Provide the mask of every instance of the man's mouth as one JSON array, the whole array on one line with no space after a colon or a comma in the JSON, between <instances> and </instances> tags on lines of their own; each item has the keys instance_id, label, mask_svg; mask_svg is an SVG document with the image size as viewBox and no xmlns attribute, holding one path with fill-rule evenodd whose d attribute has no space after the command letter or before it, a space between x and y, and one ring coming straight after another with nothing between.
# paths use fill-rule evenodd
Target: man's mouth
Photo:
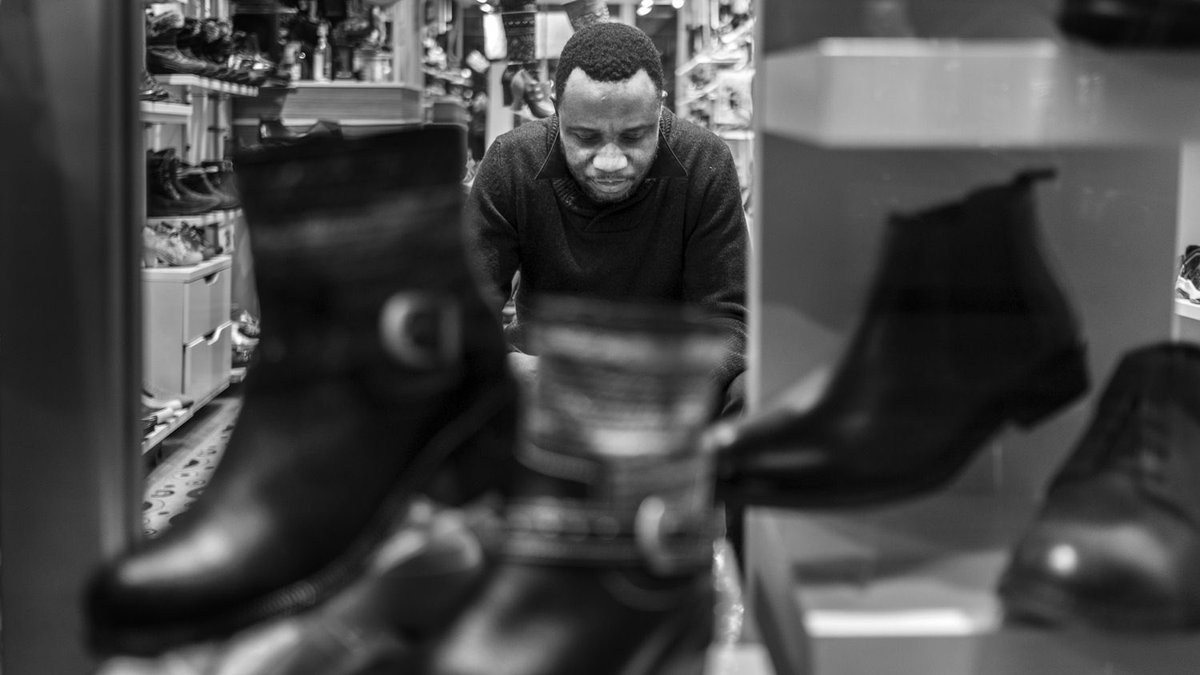
<instances>
[{"instance_id":1,"label":"man's mouth","mask_svg":"<svg viewBox=\"0 0 1200 675\"><path fill-rule=\"evenodd\" d=\"M623 189L629 183L628 179L620 178L614 179L592 179L592 183L602 192L617 192Z\"/></svg>"}]
</instances>

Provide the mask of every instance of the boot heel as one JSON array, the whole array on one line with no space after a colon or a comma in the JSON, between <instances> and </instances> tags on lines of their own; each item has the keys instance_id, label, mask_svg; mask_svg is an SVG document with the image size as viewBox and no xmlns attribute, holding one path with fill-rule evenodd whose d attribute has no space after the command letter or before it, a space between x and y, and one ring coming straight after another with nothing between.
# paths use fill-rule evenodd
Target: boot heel
<instances>
[{"instance_id":1,"label":"boot heel","mask_svg":"<svg viewBox=\"0 0 1200 675\"><path fill-rule=\"evenodd\" d=\"M1084 393L1089 385L1084 346L1080 345L1060 354L1032 374L1024 386L1018 388L1009 401L1008 412L1012 420L1021 428L1029 428L1039 423Z\"/></svg>"}]
</instances>

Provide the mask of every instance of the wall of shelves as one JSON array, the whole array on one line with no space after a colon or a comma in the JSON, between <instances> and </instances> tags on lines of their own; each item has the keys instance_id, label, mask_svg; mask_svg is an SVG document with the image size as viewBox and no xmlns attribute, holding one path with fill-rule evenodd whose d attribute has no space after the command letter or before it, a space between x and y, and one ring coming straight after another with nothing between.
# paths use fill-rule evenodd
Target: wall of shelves
<instances>
[{"instance_id":1,"label":"wall of shelves","mask_svg":"<svg viewBox=\"0 0 1200 675\"><path fill-rule=\"evenodd\" d=\"M1159 340L1199 337L1196 307L1172 299L1177 260L1187 243L1200 243L1200 170L1195 143L1200 139L1200 57L1189 53L1106 52L1050 34L1044 4L1036 18L1030 1L1008 7L1018 22L984 25L980 16L1001 16L1000 3L816 3L766 3L760 14L756 71L756 210L751 287L751 394L753 410L814 402L855 329L872 279L887 216L955 199L976 187L1005 181L1024 167L1055 166L1058 178L1036 189L1041 241L1080 316L1089 347L1090 395L1031 431L1004 431L979 450L964 474L934 494L887 506L846 511L751 510L747 523L748 586L760 589L754 611L774 641L778 671L798 673L1187 673L1200 654L1200 643L1186 636L1141 638L1093 633L1064 634L1006 623L993 589L1011 548L1032 517L1044 488L1087 423L1095 397L1124 351ZM913 36L873 36L864 7L875 4L911 7ZM953 36L954 25L965 26L963 38Z\"/></svg>"}]
</instances>

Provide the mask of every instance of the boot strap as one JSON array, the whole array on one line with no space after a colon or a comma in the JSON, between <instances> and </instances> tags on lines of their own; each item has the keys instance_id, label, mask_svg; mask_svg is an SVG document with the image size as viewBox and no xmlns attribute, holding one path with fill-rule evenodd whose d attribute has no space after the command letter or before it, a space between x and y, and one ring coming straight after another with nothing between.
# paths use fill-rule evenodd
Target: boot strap
<instances>
[{"instance_id":1,"label":"boot strap","mask_svg":"<svg viewBox=\"0 0 1200 675\"><path fill-rule=\"evenodd\" d=\"M641 565L663 576L698 572L711 566L714 542L721 536L721 521L715 510L706 509L701 512L664 497L655 495L644 498L634 509L618 509L587 501L546 497L511 504L507 507L501 549L506 557L546 563L590 566Z\"/></svg>"}]
</instances>

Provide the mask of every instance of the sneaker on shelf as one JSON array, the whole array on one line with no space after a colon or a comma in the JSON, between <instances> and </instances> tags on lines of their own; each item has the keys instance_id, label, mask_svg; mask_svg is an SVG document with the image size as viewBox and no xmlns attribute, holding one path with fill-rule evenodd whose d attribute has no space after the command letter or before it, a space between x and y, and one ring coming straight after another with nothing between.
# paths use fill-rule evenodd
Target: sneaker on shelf
<instances>
[{"instance_id":1,"label":"sneaker on shelf","mask_svg":"<svg viewBox=\"0 0 1200 675\"><path fill-rule=\"evenodd\" d=\"M1175 285L1176 297L1188 300L1193 303L1200 304L1200 245L1188 245L1182 258Z\"/></svg>"},{"instance_id":2,"label":"sneaker on shelf","mask_svg":"<svg viewBox=\"0 0 1200 675\"><path fill-rule=\"evenodd\" d=\"M164 267L187 266L198 264L204 260L202 254L188 245L183 238L182 227L165 222L148 223L143 227L144 261L147 267Z\"/></svg>"}]
</instances>

